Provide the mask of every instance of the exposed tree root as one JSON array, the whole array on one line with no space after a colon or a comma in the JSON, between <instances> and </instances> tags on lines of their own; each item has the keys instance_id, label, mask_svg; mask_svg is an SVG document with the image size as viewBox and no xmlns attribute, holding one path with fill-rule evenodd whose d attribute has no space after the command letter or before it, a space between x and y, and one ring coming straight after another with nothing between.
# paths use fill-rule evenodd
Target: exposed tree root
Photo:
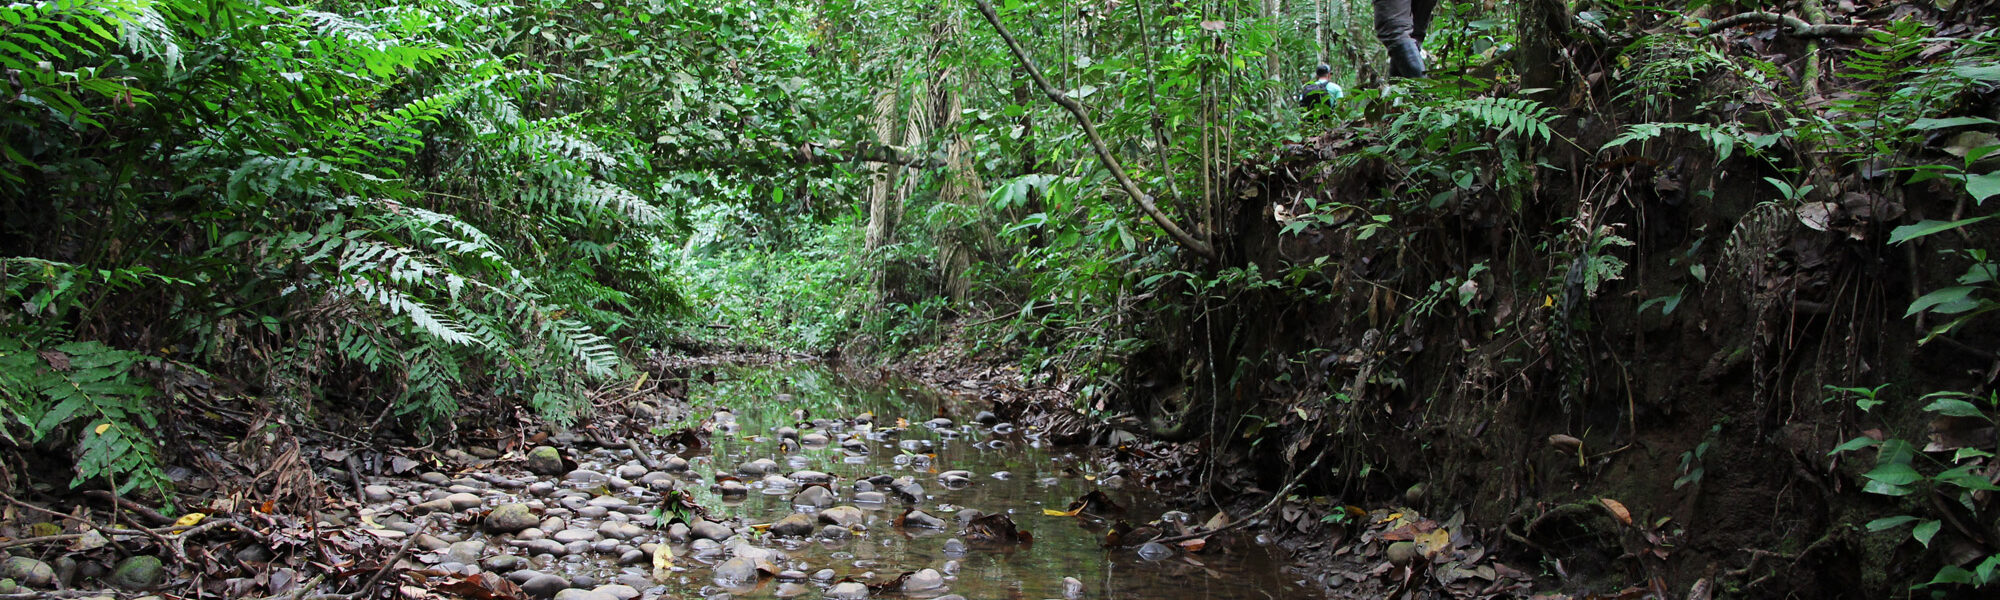
<instances>
[{"instance_id":1,"label":"exposed tree root","mask_svg":"<svg viewBox=\"0 0 2000 600\"><path fill-rule=\"evenodd\" d=\"M1867 27L1847 25L1814 24L1793 16L1767 12L1749 12L1718 19L1697 32L1702 35L1711 35L1723 30L1746 24L1764 24L1781 26L1786 34L1802 38L1852 37L1864 37L1884 32L1880 30Z\"/></svg>"}]
</instances>

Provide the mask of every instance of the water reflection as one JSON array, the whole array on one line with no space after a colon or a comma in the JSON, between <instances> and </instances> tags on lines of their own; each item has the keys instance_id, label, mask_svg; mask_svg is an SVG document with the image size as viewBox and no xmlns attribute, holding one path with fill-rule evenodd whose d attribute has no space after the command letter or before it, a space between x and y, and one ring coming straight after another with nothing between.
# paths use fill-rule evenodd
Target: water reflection
<instances>
[{"instance_id":1,"label":"water reflection","mask_svg":"<svg viewBox=\"0 0 2000 600\"><path fill-rule=\"evenodd\" d=\"M714 408L730 409L737 428L716 432L708 455L691 461L704 483L758 458L775 460L781 473L810 469L834 476L835 504L864 508L865 529L847 540L777 539L764 542L790 555L783 567L807 572L831 568L836 577L876 582L928 567L946 573L947 592L975 599L1062 598L1064 577L1082 580L1088 598L1298 598L1309 593L1280 572L1281 562L1259 547L1210 546L1206 552L1145 561L1132 548L1102 549L1103 522L1043 515L1043 508L1058 509L1098 488L1086 450L1048 449L1029 432L971 424L976 407L916 386L895 382L857 381L817 367L718 367L712 383L697 384L689 393L699 416ZM927 497L918 507L945 520L945 530L894 527L905 505L891 494L885 504L857 504L855 482L876 475L912 476ZM721 517L741 517L752 523L771 523L795 511L790 495L796 488L773 490L758 476L742 476L754 493L724 498L700 489L697 498ZM975 546L959 551L957 513L965 509L1007 514L1035 539L1023 548ZM696 568L669 583L668 597L698 597L724 590L738 597L776 597L782 584L768 579L749 587L721 590L709 580L707 568ZM1154 520L1165 510L1151 494L1131 487L1105 492L1128 509L1125 518L1135 523ZM823 445L786 444L787 428L829 436ZM938 475L964 469L963 479L948 488ZM859 415L874 417L866 427L837 423ZM818 597L821 583L806 597Z\"/></svg>"}]
</instances>

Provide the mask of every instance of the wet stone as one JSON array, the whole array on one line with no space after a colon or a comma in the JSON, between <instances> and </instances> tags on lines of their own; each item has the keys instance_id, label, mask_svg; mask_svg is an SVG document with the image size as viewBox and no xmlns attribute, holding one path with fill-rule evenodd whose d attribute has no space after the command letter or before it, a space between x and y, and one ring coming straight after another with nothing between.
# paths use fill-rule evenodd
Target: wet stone
<instances>
[{"instance_id":1,"label":"wet stone","mask_svg":"<svg viewBox=\"0 0 2000 600\"><path fill-rule=\"evenodd\" d=\"M806 433L801 436L800 440L802 444L808 447L822 447L830 444L831 440L827 435L820 433L814 432L812 433Z\"/></svg>"},{"instance_id":2,"label":"wet stone","mask_svg":"<svg viewBox=\"0 0 2000 600\"><path fill-rule=\"evenodd\" d=\"M808 595L812 592L812 588L808 586L797 583L790 582L780 583L773 595L778 598L794 598Z\"/></svg>"},{"instance_id":3,"label":"wet stone","mask_svg":"<svg viewBox=\"0 0 2000 600\"><path fill-rule=\"evenodd\" d=\"M647 469L643 465L627 464L619 467L616 472L617 476L626 479L636 479L642 477L647 473Z\"/></svg>"},{"instance_id":4,"label":"wet stone","mask_svg":"<svg viewBox=\"0 0 2000 600\"><path fill-rule=\"evenodd\" d=\"M601 539L591 544L591 550L600 554L610 554L616 552L619 546L619 540L613 539Z\"/></svg>"},{"instance_id":5,"label":"wet stone","mask_svg":"<svg viewBox=\"0 0 2000 600\"><path fill-rule=\"evenodd\" d=\"M450 500L443 498L424 502L412 507L413 512L419 514L423 514L435 512L451 512L456 510L453 504Z\"/></svg>"},{"instance_id":6,"label":"wet stone","mask_svg":"<svg viewBox=\"0 0 2000 600\"><path fill-rule=\"evenodd\" d=\"M832 569L820 569L812 574L810 578L816 581L830 581L835 578L836 574Z\"/></svg>"},{"instance_id":7,"label":"wet stone","mask_svg":"<svg viewBox=\"0 0 2000 600\"><path fill-rule=\"evenodd\" d=\"M665 472L661 471L652 471L644 474L638 478L639 484L658 490L668 490L673 488L675 484L673 477Z\"/></svg>"},{"instance_id":8,"label":"wet stone","mask_svg":"<svg viewBox=\"0 0 2000 600\"><path fill-rule=\"evenodd\" d=\"M597 537L597 533L593 531L580 529L567 529L557 532L552 536L555 541L566 544L581 541L594 541Z\"/></svg>"},{"instance_id":9,"label":"wet stone","mask_svg":"<svg viewBox=\"0 0 2000 600\"><path fill-rule=\"evenodd\" d=\"M887 503L887 496L881 492L867 491L862 492L858 492L854 495L853 500L856 504L879 506Z\"/></svg>"},{"instance_id":10,"label":"wet stone","mask_svg":"<svg viewBox=\"0 0 2000 600\"><path fill-rule=\"evenodd\" d=\"M761 482L769 490L782 490L797 486L796 482L782 475L771 474L764 477Z\"/></svg>"},{"instance_id":11,"label":"wet stone","mask_svg":"<svg viewBox=\"0 0 2000 600\"><path fill-rule=\"evenodd\" d=\"M1065 577L1062 581L1062 585L1064 597L1073 600L1084 597L1085 586L1083 582L1073 577Z\"/></svg>"},{"instance_id":12,"label":"wet stone","mask_svg":"<svg viewBox=\"0 0 2000 600\"><path fill-rule=\"evenodd\" d=\"M739 465L736 472L745 475L762 475L774 473L778 471L779 467L776 462L767 458L749 461Z\"/></svg>"},{"instance_id":13,"label":"wet stone","mask_svg":"<svg viewBox=\"0 0 2000 600\"><path fill-rule=\"evenodd\" d=\"M610 509L600 506L585 506L577 509L577 515L581 517L595 519L603 518L610 514Z\"/></svg>"},{"instance_id":14,"label":"wet stone","mask_svg":"<svg viewBox=\"0 0 2000 600\"><path fill-rule=\"evenodd\" d=\"M829 489L821 486L813 486L802 489L792 498L791 503L797 506L809 506L819 508L825 508L831 506L835 500L834 495Z\"/></svg>"},{"instance_id":15,"label":"wet stone","mask_svg":"<svg viewBox=\"0 0 2000 600\"><path fill-rule=\"evenodd\" d=\"M826 592L825 598L840 600L862 600L869 597L869 589L861 583L849 581L835 584Z\"/></svg>"},{"instance_id":16,"label":"wet stone","mask_svg":"<svg viewBox=\"0 0 2000 600\"><path fill-rule=\"evenodd\" d=\"M447 548L445 560L466 564L472 564L477 562L486 549L486 543L481 541L462 541L453 543Z\"/></svg>"},{"instance_id":17,"label":"wet stone","mask_svg":"<svg viewBox=\"0 0 2000 600\"><path fill-rule=\"evenodd\" d=\"M607 482L609 478L604 474L595 470L585 469L576 469L568 473L565 477L565 479L572 482L589 484L590 483L600 483Z\"/></svg>"},{"instance_id":18,"label":"wet stone","mask_svg":"<svg viewBox=\"0 0 2000 600\"><path fill-rule=\"evenodd\" d=\"M612 600L612 597L606 594L601 594L593 590L588 590L572 588L558 591L552 600Z\"/></svg>"},{"instance_id":19,"label":"wet stone","mask_svg":"<svg viewBox=\"0 0 2000 600\"><path fill-rule=\"evenodd\" d=\"M942 575L938 570L926 568L914 573L903 581L902 591L909 592L924 592L938 590L944 588L944 580Z\"/></svg>"},{"instance_id":20,"label":"wet stone","mask_svg":"<svg viewBox=\"0 0 2000 600\"><path fill-rule=\"evenodd\" d=\"M999 417L992 412L983 410L975 414L974 422L985 425L990 425L999 422Z\"/></svg>"},{"instance_id":21,"label":"wet stone","mask_svg":"<svg viewBox=\"0 0 2000 600\"><path fill-rule=\"evenodd\" d=\"M802 571L794 569L788 569L777 573L776 578L783 581L798 581L807 579L807 574Z\"/></svg>"},{"instance_id":22,"label":"wet stone","mask_svg":"<svg viewBox=\"0 0 2000 600\"><path fill-rule=\"evenodd\" d=\"M733 535L733 530L716 522L700 519L690 526L690 535L696 539L723 540Z\"/></svg>"},{"instance_id":23,"label":"wet stone","mask_svg":"<svg viewBox=\"0 0 2000 600\"><path fill-rule=\"evenodd\" d=\"M528 505L519 503L510 503L497 506L485 516L484 525L488 531L500 533L512 533L521 531L538 525L540 521Z\"/></svg>"},{"instance_id":24,"label":"wet stone","mask_svg":"<svg viewBox=\"0 0 2000 600\"><path fill-rule=\"evenodd\" d=\"M522 540L517 545L526 550L532 555L547 554L557 556L564 556L570 553L563 543L548 539Z\"/></svg>"},{"instance_id":25,"label":"wet stone","mask_svg":"<svg viewBox=\"0 0 2000 600\"><path fill-rule=\"evenodd\" d=\"M710 539L696 539L690 546L690 552L697 557L709 557L719 555L723 552L722 546L718 541Z\"/></svg>"},{"instance_id":26,"label":"wet stone","mask_svg":"<svg viewBox=\"0 0 2000 600\"><path fill-rule=\"evenodd\" d=\"M955 560L948 560L942 565L941 569L942 573L948 576L956 576L962 567L959 562Z\"/></svg>"},{"instance_id":27,"label":"wet stone","mask_svg":"<svg viewBox=\"0 0 2000 600\"><path fill-rule=\"evenodd\" d=\"M783 518L773 524L769 530L772 535L782 537L804 537L812 534L814 527L814 518L806 514L794 513Z\"/></svg>"},{"instance_id":28,"label":"wet stone","mask_svg":"<svg viewBox=\"0 0 2000 600\"><path fill-rule=\"evenodd\" d=\"M668 473L675 473L688 471L690 467L689 463L684 458L677 456L671 456L663 461L662 470Z\"/></svg>"},{"instance_id":29,"label":"wet stone","mask_svg":"<svg viewBox=\"0 0 2000 600\"><path fill-rule=\"evenodd\" d=\"M1158 542L1147 542L1139 547L1137 551L1138 555L1144 560L1153 561L1161 560L1173 556L1173 551L1165 545Z\"/></svg>"},{"instance_id":30,"label":"wet stone","mask_svg":"<svg viewBox=\"0 0 2000 600\"><path fill-rule=\"evenodd\" d=\"M852 531L844 527L829 524L823 527L817 534L819 538L830 540L844 540L852 537Z\"/></svg>"},{"instance_id":31,"label":"wet stone","mask_svg":"<svg viewBox=\"0 0 2000 600\"><path fill-rule=\"evenodd\" d=\"M945 528L945 522L940 518L921 510L912 510L904 515L902 525L905 527L931 529L941 529Z\"/></svg>"},{"instance_id":32,"label":"wet stone","mask_svg":"<svg viewBox=\"0 0 2000 600\"><path fill-rule=\"evenodd\" d=\"M958 538L954 538L946 541L943 545L943 552L948 556L961 556L965 555L967 551L967 547L964 541Z\"/></svg>"},{"instance_id":33,"label":"wet stone","mask_svg":"<svg viewBox=\"0 0 2000 600\"><path fill-rule=\"evenodd\" d=\"M758 576L758 571L754 560L739 556L724 561L715 568L713 578L718 585L728 586L744 583L755 580Z\"/></svg>"},{"instance_id":34,"label":"wet stone","mask_svg":"<svg viewBox=\"0 0 2000 600\"><path fill-rule=\"evenodd\" d=\"M569 588L570 582L567 578L546 574L537 574L520 584L521 589L531 597L536 598L552 598L559 592Z\"/></svg>"},{"instance_id":35,"label":"wet stone","mask_svg":"<svg viewBox=\"0 0 2000 600\"><path fill-rule=\"evenodd\" d=\"M647 563L649 560L647 553L637 549L629 549L621 552L618 560L620 564L629 565L635 565Z\"/></svg>"},{"instance_id":36,"label":"wet stone","mask_svg":"<svg viewBox=\"0 0 2000 600\"><path fill-rule=\"evenodd\" d=\"M820 512L818 518L820 522L851 528L862 524L866 519L865 515L860 509L850 506L837 506Z\"/></svg>"},{"instance_id":37,"label":"wet stone","mask_svg":"<svg viewBox=\"0 0 2000 600\"><path fill-rule=\"evenodd\" d=\"M619 540L628 540L644 534L643 528L630 523L612 522L606 522L599 526L598 533L604 537Z\"/></svg>"},{"instance_id":38,"label":"wet stone","mask_svg":"<svg viewBox=\"0 0 2000 600\"><path fill-rule=\"evenodd\" d=\"M748 487L740 481L733 479L725 479L717 483L714 488L718 493L727 496L739 496L747 494Z\"/></svg>"},{"instance_id":39,"label":"wet stone","mask_svg":"<svg viewBox=\"0 0 2000 600\"><path fill-rule=\"evenodd\" d=\"M449 485L450 479L445 475L438 472L425 472L418 476L419 481L429 484L439 486Z\"/></svg>"}]
</instances>

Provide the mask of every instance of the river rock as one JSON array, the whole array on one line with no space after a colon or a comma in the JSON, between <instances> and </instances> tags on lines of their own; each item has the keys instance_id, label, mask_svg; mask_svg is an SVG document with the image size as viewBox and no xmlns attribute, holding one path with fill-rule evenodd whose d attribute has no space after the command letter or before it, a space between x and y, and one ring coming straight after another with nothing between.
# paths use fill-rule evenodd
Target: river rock
<instances>
[{"instance_id":1,"label":"river rock","mask_svg":"<svg viewBox=\"0 0 2000 600\"><path fill-rule=\"evenodd\" d=\"M379 503L384 502L388 502L394 498L394 492L390 487L379 485L368 485L363 487L363 496L366 501Z\"/></svg>"},{"instance_id":2,"label":"river rock","mask_svg":"<svg viewBox=\"0 0 2000 600\"><path fill-rule=\"evenodd\" d=\"M568 588L557 592L552 600L613 600L613 597L607 594L603 594L593 590L587 590L575 588Z\"/></svg>"},{"instance_id":3,"label":"river rock","mask_svg":"<svg viewBox=\"0 0 2000 600\"><path fill-rule=\"evenodd\" d=\"M1138 555L1144 560L1153 561L1161 560L1173 556L1173 551L1165 545L1157 542L1147 542L1139 547L1137 551Z\"/></svg>"},{"instance_id":4,"label":"river rock","mask_svg":"<svg viewBox=\"0 0 2000 600\"><path fill-rule=\"evenodd\" d=\"M154 588L161 584L165 578L162 562L157 556L131 556L119 562L105 580L114 586L129 590L145 590Z\"/></svg>"},{"instance_id":5,"label":"river rock","mask_svg":"<svg viewBox=\"0 0 2000 600\"><path fill-rule=\"evenodd\" d=\"M419 481L436 486L442 486L449 485L450 481L449 477L440 472L425 472L418 475Z\"/></svg>"},{"instance_id":6,"label":"river rock","mask_svg":"<svg viewBox=\"0 0 2000 600\"><path fill-rule=\"evenodd\" d=\"M903 527L933 529L942 529L946 526L942 519L921 510L911 510L904 515L901 523Z\"/></svg>"},{"instance_id":7,"label":"river rock","mask_svg":"<svg viewBox=\"0 0 2000 600\"><path fill-rule=\"evenodd\" d=\"M974 422L985 425L991 425L999 421L998 417L994 412L982 410L975 415Z\"/></svg>"},{"instance_id":8,"label":"river rock","mask_svg":"<svg viewBox=\"0 0 2000 600\"><path fill-rule=\"evenodd\" d=\"M776 474L770 474L763 477L761 482L767 490L766 493L770 493L777 492L797 486L796 482L785 476Z\"/></svg>"},{"instance_id":9,"label":"river rock","mask_svg":"<svg viewBox=\"0 0 2000 600\"><path fill-rule=\"evenodd\" d=\"M613 496L600 496L590 499L587 503L589 506L602 507L613 510L617 510L629 505L629 501Z\"/></svg>"},{"instance_id":10,"label":"river rock","mask_svg":"<svg viewBox=\"0 0 2000 600\"><path fill-rule=\"evenodd\" d=\"M616 476L627 479L636 479L641 477L648 472L645 466L634 464L626 464L619 467L616 471Z\"/></svg>"},{"instance_id":11,"label":"river rock","mask_svg":"<svg viewBox=\"0 0 2000 600\"><path fill-rule=\"evenodd\" d=\"M558 449L548 446L541 446L533 449L527 455L525 467L531 473L544 476L552 476L561 474L566 471L566 465L563 457Z\"/></svg>"},{"instance_id":12,"label":"river rock","mask_svg":"<svg viewBox=\"0 0 2000 600\"><path fill-rule=\"evenodd\" d=\"M475 508L481 505L483 501L478 495L470 493L452 493L444 499L451 504L454 511L463 511Z\"/></svg>"},{"instance_id":13,"label":"river rock","mask_svg":"<svg viewBox=\"0 0 2000 600\"><path fill-rule=\"evenodd\" d=\"M964 556L967 552L967 548L966 543L962 540L955 537L944 542L942 550L948 556Z\"/></svg>"},{"instance_id":14,"label":"river rock","mask_svg":"<svg viewBox=\"0 0 2000 600\"><path fill-rule=\"evenodd\" d=\"M968 486L972 483L970 472L959 470L943 472L939 475L938 479L946 488L953 489L961 489Z\"/></svg>"},{"instance_id":15,"label":"river rock","mask_svg":"<svg viewBox=\"0 0 2000 600\"><path fill-rule=\"evenodd\" d=\"M850 529L836 525L827 524L817 533L818 537L827 540L844 540L852 537L852 532Z\"/></svg>"},{"instance_id":16,"label":"river rock","mask_svg":"<svg viewBox=\"0 0 2000 600\"><path fill-rule=\"evenodd\" d=\"M864 585L857 582L848 581L835 584L826 591L825 598L837 600L863 600L869 597L869 589Z\"/></svg>"},{"instance_id":17,"label":"river rock","mask_svg":"<svg viewBox=\"0 0 2000 600\"><path fill-rule=\"evenodd\" d=\"M669 473L679 473L688 471L691 467L685 458L678 456L670 456L662 462L662 471Z\"/></svg>"},{"instance_id":18,"label":"river rock","mask_svg":"<svg viewBox=\"0 0 2000 600\"><path fill-rule=\"evenodd\" d=\"M541 519L532 512L531 507L526 504L518 503L510 503L497 506L485 516L484 525L488 531L498 533L515 533L538 525Z\"/></svg>"},{"instance_id":19,"label":"river rock","mask_svg":"<svg viewBox=\"0 0 2000 600\"><path fill-rule=\"evenodd\" d=\"M598 533L604 537L617 540L630 540L643 534L644 530L639 526L626 522L619 522L613 521L602 523L598 529Z\"/></svg>"},{"instance_id":20,"label":"river rock","mask_svg":"<svg viewBox=\"0 0 2000 600\"><path fill-rule=\"evenodd\" d=\"M792 498L791 503L796 506L809 506L817 508L825 508L831 506L835 500L834 495L828 488L821 486L810 486L801 490Z\"/></svg>"},{"instance_id":21,"label":"river rock","mask_svg":"<svg viewBox=\"0 0 2000 600\"><path fill-rule=\"evenodd\" d=\"M530 555L550 554L556 556L563 556L568 554L567 547L561 543L548 538L528 540L517 540L514 545L528 551Z\"/></svg>"},{"instance_id":22,"label":"river rock","mask_svg":"<svg viewBox=\"0 0 2000 600\"><path fill-rule=\"evenodd\" d=\"M690 536L695 539L705 539L719 541L729 538L734 533L731 529L718 523L704 519L699 519L690 526Z\"/></svg>"},{"instance_id":23,"label":"river rock","mask_svg":"<svg viewBox=\"0 0 2000 600\"><path fill-rule=\"evenodd\" d=\"M810 447L823 447L830 444L831 440L827 435L816 432L804 433L800 438L801 443L805 446Z\"/></svg>"},{"instance_id":24,"label":"river rock","mask_svg":"<svg viewBox=\"0 0 2000 600\"><path fill-rule=\"evenodd\" d=\"M452 512L457 510L454 504L447 498L439 498L418 504L412 507L412 511L417 514L424 514L438 512Z\"/></svg>"},{"instance_id":25,"label":"river rock","mask_svg":"<svg viewBox=\"0 0 2000 600\"><path fill-rule=\"evenodd\" d=\"M924 426L931 429L935 429L951 427L954 423L950 418L938 417L925 422L924 421Z\"/></svg>"},{"instance_id":26,"label":"river rock","mask_svg":"<svg viewBox=\"0 0 2000 600\"><path fill-rule=\"evenodd\" d=\"M610 509L600 506L584 506L576 510L577 515L581 517L593 519L603 518L610 514Z\"/></svg>"},{"instance_id":27,"label":"river rock","mask_svg":"<svg viewBox=\"0 0 2000 600\"><path fill-rule=\"evenodd\" d=\"M770 526L769 531L772 535L782 537L805 537L813 533L815 523L813 517L800 513L795 513L782 518Z\"/></svg>"},{"instance_id":28,"label":"river rock","mask_svg":"<svg viewBox=\"0 0 2000 600\"><path fill-rule=\"evenodd\" d=\"M837 574L831 569L821 569L815 572L809 577L816 581L832 581Z\"/></svg>"},{"instance_id":29,"label":"river rock","mask_svg":"<svg viewBox=\"0 0 2000 600\"><path fill-rule=\"evenodd\" d=\"M937 590L944 587L944 578L937 570L926 568L912 574L903 581L902 592L923 592Z\"/></svg>"},{"instance_id":30,"label":"river rock","mask_svg":"<svg viewBox=\"0 0 2000 600\"><path fill-rule=\"evenodd\" d=\"M1062 585L1064 597L1071 600L1075 600L1084 597L1085 586L1083 582L1073 577L1065 577L1062 581Z\"/></svg>"},{"instance_id":31,"label":"river rock","mask_svg":"<svg viewBox=\"0 0 2000 600\"><path fill-rule=\"evenodd\" d=\"M956 560L947 560L940 569L942 573L948 576L954 576L958 574L961 568L961 564Z\"/></svg>"},{"instance_id":32,"label":"river rock","mask_svg":"<svg viewBox=\"0 0 2000 600\"><path fill-rule=\"evenodd\" d=\"M859 509L852 506L836 506L820 512L817 519L821 522L836 525L847 528L851 528L861 525L866 519L865 514Z\"/></svg>"},{"instance_id":33,"label":"river rock","mask_svg":"<svg viewBox=\"0 0 2000 600\"><path fill-rule=\"evenodd\" d=\"M598 538L597 532L583 529L564 529L553 534L552 538L557 542L566 544L581 541L585 542L594 541Z\"/></svg>"},{"instance_id":34,"label":"river rock","mask_svg":"<svg viewBox=\"0 0 2000 600\"><path fill-rule=\"evenodd\" d=\"M789 478L802 484L823 483L829 483L833 480L833 476L824 472L811 470L800 470L789 473Z\"/></svg>"},{"instance_id":35,"label":"river rock","mask_svg":"<svg viewBox=\"0 0 2000 600\"><path fill-rule=\"evenodd\" d=\"M881 492L871 491L862 491L855 494L853 499L857 504L866 505L879 506L887 503L887 496Z\"/></svg>"},{"instance_id":36,"label":"river rock","mask_svg":"<svg viewBox=\"0 0 2000 600\"><path fill-rule=\"evenodd\" d=\"M748 488L744 483L736 479L731 478L718 481L713 488L718 493L725 496L741 496L747 494Z\"/></svg>"},{"instance_id":37,"label":"river rock","mask_svg":"<svg viewBox=\"0 0 2000 600\"><path fill-rule=\"evenodd\" d=\"M508 554L502 554L487 557L479 562L480 566L486 570L498 573L508 573L519 569L527 562L522 557Z\"/></svg>"},{"instance_id":38,"label":"river rock","mask_svg":"<svg viewBox=\"0 0 2000 600\"><path fill-rule=\"evenodd\" d=\"M776 462L768 458L761 458L740 464L737 469L737 474L746 475L758 476L775 473L780 469Z\"/></svg>"},{"instance_id":39,"label":"river rock","mask_svg":"<svg viewBox=\"0 0 2000 600\"><path fill-rule=\"evenodd\" d=\"M579 468L568 473L564 478L568 481L585 484L602 483L609 481L609 476L601 472L589 469L583 469Z\"/></svg>"},{"instance_id":40,"label":"river rock","mask_svg":"<svg viewBox=\"0 0 2000 600\"><path fill-rule=\"evenodd\" d=\"M920 504L927 498L924 488L912 480L906 481L900 480L891 484L891 489L897 497L907 503Z\"/></svg>"},{"instance_id":41,"label":"river rock","mask_svg":"<svg viewBox=\"0 0 2000 600\"><path fill-rule=\"evenodd\" d=\"M485 542L475 540L454 542L447 548L444 560L464 564L476 564L481 556L485 551L487 546Z\"/></svg>"},{"instance_id":42,"label":"river rock","mask_svg":"<svg viewBox=\"0 0 2000 600\"><path fill-rule=\"evenodd\" d=\"M758 578L758 570L755 560L739 556L724 561L715 568L712 579L719 585L728 587L753 581Z\"/></svg>"},{"instance_id":43,"label":"river rock","mask_svg":"<svg viewBox=\"0 0 2000 600\"><path fill-rule=\"evenodd\" d=\"M593 591L605 595L616 600L631 600L640 596L642 594L633 586L618 584L608 584L597 588Z\"/></svg>"},{"instance_id":44,"label":"river rock","mask_svg":"<svg viewBox=\"0 0 2000 600\"><path fill-rule=\"evenodd\" d=\"M808 586L793 582L784 582L779 585L773 595L778 598L797 598L811 593L812 589Z\"/></svg>"},{"instance_id":45,"label":"river rock","mask_svg":"<svg viewBox=\"0 0 2000 600\"><path fill-rule=\"evenodd\" d=\"M523 592L534 598L553 598L557 593L570 587L570 580L561 576L539 573L519 584Z\"/></svg>"}]
</instances>

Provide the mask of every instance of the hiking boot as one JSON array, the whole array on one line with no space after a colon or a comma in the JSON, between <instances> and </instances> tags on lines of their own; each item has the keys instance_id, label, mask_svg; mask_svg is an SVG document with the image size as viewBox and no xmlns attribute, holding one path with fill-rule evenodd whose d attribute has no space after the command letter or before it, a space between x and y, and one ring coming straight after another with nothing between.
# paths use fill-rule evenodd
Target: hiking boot
<instances>
[{"instance_id":1,"label":"hiking boot","mask_svg":"<svg viewBox=\"0 0 2000 600\"><path fill-rule=\"evenodd\" d=\"M1391 68L1391 74L1396 77L1413 78L1425 78L1425 69L1423 53L1421 47L1413 40L1405 39L1388 45L1387 49Z\"/></svg>"}]
</instances>

